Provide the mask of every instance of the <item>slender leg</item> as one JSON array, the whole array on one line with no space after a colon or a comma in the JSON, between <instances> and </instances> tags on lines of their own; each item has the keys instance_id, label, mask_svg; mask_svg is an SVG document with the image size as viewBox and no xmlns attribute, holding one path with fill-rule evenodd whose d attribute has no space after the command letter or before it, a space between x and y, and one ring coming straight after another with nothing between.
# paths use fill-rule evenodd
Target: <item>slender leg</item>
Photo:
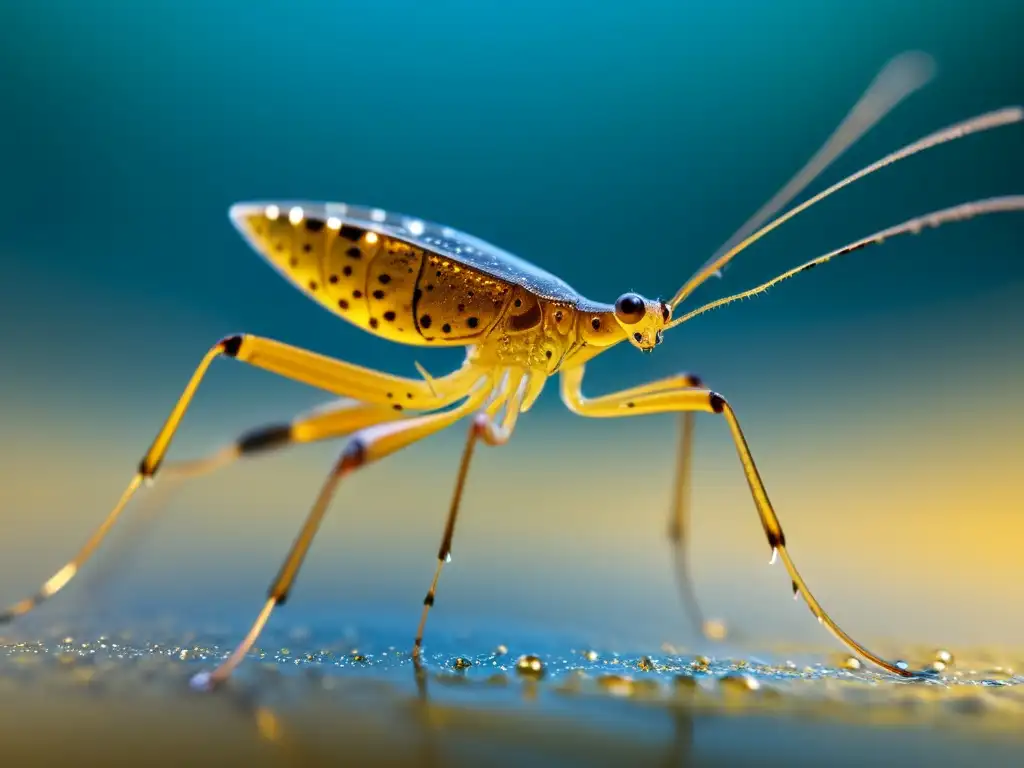
<instances>
[{"instance_id":1,"label":"slender leg","mask_svg":"<svg viewBox=\"0 0 1024 768\"><path fill-rule=\"evenodd\" d=\"M425 627L430 608L434 606L438 583L444 564L450 560L452 543L455 527L469 468L476 444L481 439L489 446L503 445L509 440L513 431L529 379L524 375L517 384L516 392L506 406L504 420L499 424L494 421L495 414L502 402L501 396L495 398L492 403L474 418L468 433L444 531L438 553L438 560L433 578L424 600L423 607L413 647L413 662L419 664ZM508 391L509 387L507 378L503 390Z\"/></svg>"},{"instance_id":2,"label":"slender leg","mask_svg":"<svg viewBox=\"0 0 1024 768\"><path fill-rule=\"evenodd\" d=\"M693 438L695 427L694 413L686 412L679 415L679 444L673 498L673 506L668 529L668 537L672 547L676 581L684 609L692 626L707 639L721 639L723 632L718 622L709 622L704 618L689 569L688 540L690 525L690 496L692 469Z\"/></svg>"},{"instance_id":3,"label":"slender leg","mask_svg":"<svg viewBox=\"0 0 1024 768\"><path fill-rule=\"evenodd\" d=\"M334 401L300 414L288 422L269 423L248 431L229 444L209 455L195 459L165 463L161 468L161 480L194 478L206 474L242 458L299 444L316 442L343 437L370 425L403 418L405 414L386 407L346 398Z\"/></svg>"},{"instance_id":4,"label":"slender leg","mask_svg":"<svg viewBox=\"0 0 1024 768\"><path fill-rule=\"evenodd\" d=\"M212 347L203 358L116 505L75 556L44 583L36 594L14 604L0 614L0 625L28 612L59 591L72 579L103 541L138 488L156 474L183 417L198 387L214 359L226 355L285 377L344 396L357 398L367 403L391 407L396 413L406 408L428 410L450 404L466 395L482 375L480 370L468 364L448 376L430 382L393 376L357 366L265 338L248 335L236 335L222 340Z\"/></svg>"},{"instance_id":5,"label":"slender leg","mask_svg":"<svg viewBox=\"0 0 1024 768\"><path fill-rule=\"evenodd\" d=\"M477 388L463 404L446 411L368 427L353 436L329 475L269 590L266 601L248 633L229 656L214 671L198 673L192 680L196 688L209 689L225 681L254 645L275 607L285 603L322 520L340 482L354 471L448 427L478 407L487 393L486 389Z\"/></svg>"},{"instance_id":6,"label":"slender leg","mask_svg":"<svg viewBox=\"0 0 1024 768\"><path fill-rule=\"evenodd\" d=\"M592 399L584 398L581 389L585 367L579 366L561 372L561 396L568 408L581 416L601 418L608 418L667 412L705 412L718 414L724 417L732 435L734 443L767 539L772 551L772 562L779 556L790 575L794 595L802 595L813 614L839 639L854 651L889 672L906 677L918 675L877 656L844 632L827 614L810 591L789 555L783 530L771 503L737 419L730 405L720 394L704 388L682 388L677 390L625 396L615 393Z\"/></svg>"},{"instance_id":7,"label":"slender leg","mask_svg":"<svg viewBox=\"0 0 1024 768\"><path fill-rule=\"evenodd\" d=\"M672 549L677 585L684 608L692 625L704 636L710 639L720 639L722 630L716 622L708 622L704 619L688 568L687 538L689 530L689 501L691 481L692 450L695 421L693 412L683 412L679 418L679 443L671 509L668 528L668 536ZM683 372L618 392L617 397L628 399L659 392L704 386L699 376Z\"/></svg>"}]
</instances>

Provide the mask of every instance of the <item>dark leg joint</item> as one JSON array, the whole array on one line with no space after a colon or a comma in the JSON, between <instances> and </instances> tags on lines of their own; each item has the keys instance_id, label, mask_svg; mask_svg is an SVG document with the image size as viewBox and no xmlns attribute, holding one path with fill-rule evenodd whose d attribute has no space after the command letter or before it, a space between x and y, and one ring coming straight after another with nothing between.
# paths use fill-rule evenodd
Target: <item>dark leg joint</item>
<instances>
[{"instance_id":1,"label":"dark leg joint","mask_svg":"<svg viewBox=\"0 0 1024 768\"><path fill-rule=\"evenodd\" d=\"M221 340L219 345L222 347L224 354L232 358L236 357L241 347L243 340L243 336L239 335L235 335Z\"/></svg>"},{"instance_id":2,"label":"dark leg joint","mask_svg":"<svg viewBox=\"0 0 1024 768\"><path fill-rule=\"evenodd\" d=\"M428 607L433 607L435 600L435 595L432 593L428 593L424 599L424 605Z\"/></svg>"},{"instance_id":3,"label":"dark leg joint","mask_svg":"<svg viewBox=\"0 0 1024 768\"><path fill-rule=\"evenodd\" d=\"M355 469L363 465L366 461L367 447L363 441L358 438L354 438L348 444L344 450L338 468L340 473Z\"/></svg>"},{"instance_id":4,"label":"dark leg joint","mask_svg":"<svg viewBox=\"0 0 1024 768\"><path fill-rule=\"evenodd\" d=\"M275 583L268 591L267 598L274 600L276 606L283 606L287 601L289 594L288 590L280 591Z\"/></svg>"},{"instance_id":5,"label":"dark leg joint","mask_svg":"<svg viewBox=\"0 0 1024 768\"><path fill-rule=\"evenodd\" d=\"M784 532L780 529L777 534L771 530L766 528L765 530L768 541L772 549L783 548L785 547L785 537Z\"/></svg>"},{"instance_id":6,"label":"dark leg joint","mask_svg":"<svg viewBox=\"0 0 1024 768\"><path fill-rule=\"evenodd\" d=\"M269 449L289 442L291 438L292 428L290 424L273 425L257 429L243 435L237 442L237 446L240 453L247 454Z\"/></svg>"},{"instance_id":7,"label":"dark leg joint","mask_svg":"<svg viewBox=\"0 0 1024 768\"><path fill-rule=\"evenodd\" d=\"M137 471L140 476L144 478L152 478L156 473L160 466L160 461L150 465L144 457L140 462Z\"/></svg>"},{"instance_id":8,"label":"dark leg joint","mask_svg":"<svg viewBox=\"0 0 1024 768\"><path fill-rule=\"evenodd\" d=\"M717 414L721 414L724 410L726 405L725 399L719 394L715 392L711 392L709 398L712 411Z\"/></svg>"}]
</instances>

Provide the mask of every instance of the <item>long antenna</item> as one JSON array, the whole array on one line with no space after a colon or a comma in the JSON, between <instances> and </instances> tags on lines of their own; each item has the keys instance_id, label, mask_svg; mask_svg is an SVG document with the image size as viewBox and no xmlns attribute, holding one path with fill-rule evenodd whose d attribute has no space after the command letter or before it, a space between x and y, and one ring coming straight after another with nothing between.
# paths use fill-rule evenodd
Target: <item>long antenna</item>
<instances>
[{"instance_id":1,"label":"long antenna","mask_svg":"<svg viewBox=\"0 0 1024 768\"><path fill-rule=\"evenodd\" d=\"M833 162L901 102L928 83L934 75L935 65L931 57L922 52L910 51L893 58L878 74L843 120L826 141L802 168L719 248L697 272L701 272L780 210L805 188Z\"/></svg>"},{"instance_id":2,"label":"long antenna","mask_svg":"<svg viewBox=\"0 0 1024 768\"><path fill-rule=\"evenodd\" d=\"M1024 211L1024 195L1015 195L990 198L966 203L920 216L880 231L804 263L787 271L756 287L708 303L672 321L665 329L687 322L697 316L730 303L755 296L784 281L802 272L807 271L834 258L868 247L881 244L891 238L906 234L917 234L926 228L936 228L946 223L969 220L978 216L1001 212Z\"/></svg>"},{"instance_id":3,"label":"long antenna","mask_svg":"<svg viewBox=\"0 0 1024 768\"><path fill-rule=\"evenodd\" d=\"M1024 118L1024 108L1013 106L990 112L945 128L908 145L851 175L790 210L727 251L715 261L703 267L683 286L669 304L674 308L702 283L740 252L786 221L832 194L860 179L887 166L927 149L979 132L1019 122Z\"/></svg>"}]
</instances>

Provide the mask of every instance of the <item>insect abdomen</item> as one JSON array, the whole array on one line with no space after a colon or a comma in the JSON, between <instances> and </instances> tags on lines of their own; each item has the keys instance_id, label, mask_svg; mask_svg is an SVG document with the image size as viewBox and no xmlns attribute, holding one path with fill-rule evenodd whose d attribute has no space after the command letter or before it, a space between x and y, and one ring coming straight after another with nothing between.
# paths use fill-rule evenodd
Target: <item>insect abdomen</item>
<instances>
[{"instance_id":1,"label":"insect abdomen","mask_svg":"<svg viewBox=\"0 0 1024 768\"><path fill-rule=\"evenodd\" d=\"M509 299L510 287L505 283L410 243L332 218L326 220L312 216L298 207L285 210L271 204L264 208L238 207L231 215L252 246L300 290L336 314L374 334L403 344L439 346L456 346L474 343L483 337L497 321Z\"/></svg>"},{"instance_id":2,"label":"insect abdomen","mask_svg":"<svg viewBox=\"0 0 1024 768\"><path fill-rule=\"evenodd\" d=\"M431 252L425 252L425 258L413 298L416 324L420 334L428 343L440 345L463 345L474 342L487 334L501 315L510 297L511 286L478 271Z\"/></svg>"}]
</instances>

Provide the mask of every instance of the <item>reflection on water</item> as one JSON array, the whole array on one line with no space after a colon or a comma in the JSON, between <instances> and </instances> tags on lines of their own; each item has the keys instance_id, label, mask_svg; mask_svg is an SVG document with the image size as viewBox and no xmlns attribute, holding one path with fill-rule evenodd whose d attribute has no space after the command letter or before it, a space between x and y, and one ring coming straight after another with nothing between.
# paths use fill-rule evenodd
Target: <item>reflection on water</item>
<instances>
[{"instance_id":1,"label":"reflection on water","mask_svg":"<svg viewBox=\"0 0 1024 768\"><path fill-rule=\"evenodd\" d=\"M954 764L966 753L995 762L1021 746L1016 725L1024 712L1024 676L982 654L930 651L943 670L934 680L909 682L834 660L770 653L737 658L692 657L666 651L650 656L544 641L480 649L472 638L442 640L444 649L430 652L418 673L407 650L385 638L319 631L269 632L228 686L211 695L193 692L186 683L191 675L221 658L229 651L231 637L138 626L129 631L74 636L55 629L31 641L9 635L0 642L0 738L30 765L63 759L86 747L94 757L214 762L220 755L243 755L257 765L325 764L344 757L362 764L487 765L643 765L764 764L765 756L792 764L810 762L806 746L830 732L829 764L853 764L884 753L902 763ZM933 726L926 740L914 735L914 726Z\"/></svg>"}]
</instances>

